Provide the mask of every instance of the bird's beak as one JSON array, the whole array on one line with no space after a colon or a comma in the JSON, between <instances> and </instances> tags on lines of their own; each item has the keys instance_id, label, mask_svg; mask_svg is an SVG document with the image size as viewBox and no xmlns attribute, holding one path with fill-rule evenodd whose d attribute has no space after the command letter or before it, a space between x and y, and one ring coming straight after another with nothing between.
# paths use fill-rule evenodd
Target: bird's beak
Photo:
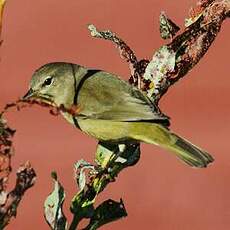
<instances>
[{"instance_id":1,"label":"bird's beak","mask_svg":"<svg viewBox=\"0 0 230 230\"><path fill-rule=\"evenodd\" d=\"M22 100L27 100L34 96L35 91L33 89L29 89L29 90L22 98Z\"/></svg>"}]
</instances>

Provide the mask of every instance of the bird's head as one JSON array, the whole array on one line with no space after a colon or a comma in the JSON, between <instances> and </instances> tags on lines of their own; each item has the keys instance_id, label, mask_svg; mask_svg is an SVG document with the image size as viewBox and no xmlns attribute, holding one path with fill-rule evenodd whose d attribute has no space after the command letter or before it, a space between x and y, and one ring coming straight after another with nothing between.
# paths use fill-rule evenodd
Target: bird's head
<instances>
[{"instance_id":1,"label":"bird's head","mask_svg":"<svg viewBox=\"0 0 230 230\"><path fill-rule=\"evenodd\" d=\"M75 81L73 72L75 68L73 64L57 62L59 63L50 63L43 66L35 71L31 79L30 84L29 90L23 98L23 100L33 99L38 100L45 103L58 106L63 105L67 107L71 105L74 93L74 83Z\"/></svg>"}]
</instances>

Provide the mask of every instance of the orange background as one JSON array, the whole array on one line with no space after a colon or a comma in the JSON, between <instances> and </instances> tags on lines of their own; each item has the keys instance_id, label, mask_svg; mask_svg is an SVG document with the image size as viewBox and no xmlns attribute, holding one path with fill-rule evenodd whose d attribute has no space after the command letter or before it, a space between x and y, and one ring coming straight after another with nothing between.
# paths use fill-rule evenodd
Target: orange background
<instances>
[{"instance_id":1,"label":"orange background","mask_svg":"<svg viewBox=\"0 0 230 230\"><path fill-rule=\"evenodd\" d=\"M142 145L142 156L140 161L137 165L122 172L117 179L116 183L111 184L99 197L99 201L109 198L118 200L122 196L128 212L128 217L101 228L111 229L198 230L225 230L230 228L230 160L229 121L230 105L229 98L230 94L229 87L230 80L228 75L230 46L229 39L230 31L229 20L224 25L218 37L206 56L202 60L186 78L173 87L163 99L161 105L162 110L172 118L172 129L183 136L212 153L216 159L215 163L206 169L196 170L186 166L169 153L156 147L145 144ZM35 69L48 62L59 61L65 61L77 63L91 67L99 68L128 77L130 73L126 63L121 59L113 45L109 42L91 38L86 28L87 23L93 23L100 28L110 29L118 33L135 51L138 57L149 58L158 47L165 43L160 38L159 33L158 16L162 9L176 22L182 27L189 8L196 0L181 0L173 1L145 0L139 1L135 0L70 0L66 1L48 0L33 1L29 0L8 1L4 17L3 36L4 42L1 48L0 85L0 108L6 103L13 101L26 92L30 77ZM35 107L18 112L10 112L7 117L11 126L17 129L15 139L16 154L13 160L14 171L22 163L29 159L35 168L38 176L36 185L27 192L20 205L16 219L8 226L8 230L49 229L43 218L43 201L52 189L52 182L50 178L50 171L56 170L67 192L66 211L70 220L68 209L70 199L77 190L73 178L73 163L82 158L92 162L96 145L96 141L78 131L68 124L60 117L51 117L46 109ZM11 177L12 183L14 179L13 173Z\"/></svg>"}]
</instances>

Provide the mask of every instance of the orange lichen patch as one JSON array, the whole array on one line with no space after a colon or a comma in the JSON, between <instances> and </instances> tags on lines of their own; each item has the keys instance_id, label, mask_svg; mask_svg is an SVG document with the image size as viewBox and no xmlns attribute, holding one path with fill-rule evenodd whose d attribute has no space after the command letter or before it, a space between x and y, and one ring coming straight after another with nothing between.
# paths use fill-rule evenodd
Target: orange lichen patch
<instances>
[{"instance_id":1,"label":"orange lichen patch","mask_svg":"<svg viewBox=\"0 0 230 230\"><path fill-rule=\"evenodd\" d=\"M10 158L6 155L0 154L0 178L2 178L8 176L11 171L10 162Z\"/></svg>"},{"instance_id":2,"label":"orange lichen patch","mask_svg":"<svg viewBox=\"0 0 230 230\"><path fill-rule=\"evenodd\" d=\"M211 4L214 0L201 0L196 4L199 5L204 8Z\"/></svg>"},{"instance_id":3,"label":"orange lichen patch","mask_svg":"<svg viewBox=\"0 0 230 230\"><path fill-rule=\"evenodd\" d=\"M189 12L189 17L193 19L200 15L202 13L203 9L203 7L199 5L196 7L192 7Z\"/></svg>"},{"instance_id":4,"label":"orange lichen patch","mask_svg":"<svg viewBox=\"0 0 230 230\"><path fill-rule=\"evenodd\" d=\"M192 7L189 12L189 17L191 18L195 18L201 14L204 9L214 1L215 0L201 0L197 3L196 7Z\"/></svg>"},{"instance_id":5,"label":"orange lichen patch","mask_svg":"<svg viewBox=\"0 0 230 230\"><path fill-rule=\"evenodd\" d=\"M222 0L224 1L218 1L211 6L209 11L207 11L206 18L204 20L204 24L212 23L216 21L217 22L223 20L224 17L229 14L230 10L230 2L228 1Z\"/></svg>"}]
</instances>

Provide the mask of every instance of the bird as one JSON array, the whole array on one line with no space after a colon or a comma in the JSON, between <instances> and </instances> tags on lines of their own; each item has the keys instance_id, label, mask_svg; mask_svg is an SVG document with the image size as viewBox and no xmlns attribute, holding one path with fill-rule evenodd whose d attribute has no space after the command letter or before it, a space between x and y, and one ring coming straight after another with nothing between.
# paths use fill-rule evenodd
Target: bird
<instances>
[{"instance_id":1,"label":"bird","mask_svg":"<svg viewBox=\"0 0 230 230\"><path fill-rule=\"evenodd\" d=\"M85 133L103 143L113 143L117 144L124 143L138 143L142 142L150 144L156 145L175 154L180 159L188 165L197 168L204 168L215 159L207 152L196 146L187 140L172 132L169 127L170 125L169 117L162 113L159 107L139 89L131 85L120 77L116 75L102 70L92 69L76 64L64 62L52 62L42 66L33 73L30 82L28 91L22 98L24 101L33 99L56 107L63 106L67 109L77 106L78 111L75 115L62 110L62 114L67 121Z\"/></svg>"}]
</instances>

